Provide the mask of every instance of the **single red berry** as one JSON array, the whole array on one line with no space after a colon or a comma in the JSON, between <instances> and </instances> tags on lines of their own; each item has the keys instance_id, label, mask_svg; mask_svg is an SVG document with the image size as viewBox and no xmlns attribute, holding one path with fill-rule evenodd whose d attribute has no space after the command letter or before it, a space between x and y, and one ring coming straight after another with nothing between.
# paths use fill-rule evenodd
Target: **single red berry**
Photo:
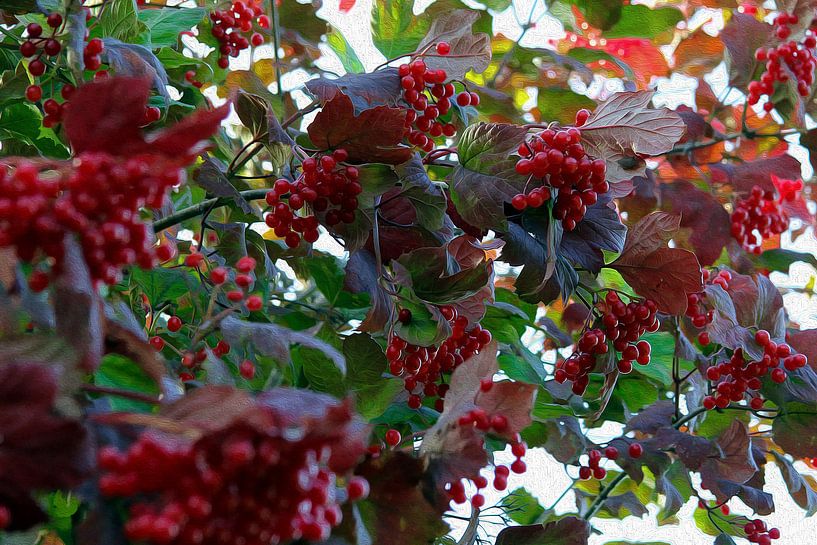
<instances>
[{"instance_id":1,"label":"single red berry","mask_svg":"<svg viewBox=\"0 0 817 545\"><path fill-rule=\"evenodd\" d=\"M406 324L410 322L412 318L412 314L410 310L406 308L404 308L399 311L398 315L398 319L401 323Z\"/></svg>"},{"instance_id":2,"label":"single red berry","mask_svg":"<svg viewBox=\"0 0 817 545\"><path fill-rule=\"evenodd\" d=\"M619 455L618 449L614 446L610 446L606 448L604 453L606 458L613 461L617 459Z\"/></svg>"},{"instance_id":3,"label":"single red berry","mask_svg":"<svg viewBox=\"0 0 817 545\"><path fill-rule=\"evenodd\" d=\"M768 345L770 341L770 336L767 330L758 330L755 334L755 341L762 346Z\"/></svg>"},{"instance_id":4,"label":"single red berry","mask_svg":"<svg viewBox=\"0 0 817 545\"><path fill-rule=\"evenodd\" d=\"M456 100L457 104L462 107L467 106L471 104L471 95L467 92L462 92L457 95Z\"/></svg>"},{"instance_id":5,"label":"single red berry","mask_svg":"<svg viewBox=\"0 0 817 545\"><path fill-rule=\"evenodd\" d=\"M247 309L251 311L259 311L263 306L263 301L260 296L256 295L252 295L247 298L246 303Z\"/></svg>"},{"instance_id":6,"label":"single red berry","mask_svg":"<svg viewBox=\"0 0 817 545\"><path fill-rule=\"evenodd\" d=\"M210 279L214 284L218 285L223 284L226 280L228 272L226 268L222 267L218 267L210 271Z\"/></svg>"},{"instance_id":7,"label":"single red berry","mask_svg":"<svg viewBox=\"0 0 817 545\"><path fill-rule=\"evenodd\" d=\"M35 77L43 75L45 71L45 65L40 59L35 59L28 64L29 72Z\"/></svg>"},{"instance_id":8,"label":"single red berry","mask_svg":"<svg viewBox=\"0 0 817 545\"><path fill-rule=\"evenodd\" d=\"M26 28L27 33L30 38L35 38L39 37L42 33L42 28L40 24L34 23L29 23Z\"/></svg>"},{"instance_id":9,"label":"single red berry","mask_svg":"<svg viewBox=\"0 0 817 545\"><path fill-rule=\"evenodd\" d=\"M25 98L31 102L35 102L39 101L42 97L42 88L38 85L31 85L26 88L25 95L27 97Z\"/></svg>"},{"instance_id":10,"label":"single red berry","mask_svg":"<svg viewBox=\"0 0 817 545\"><path fill-rule=\"evenodd\" d=\"M23 57L31 57L35 54L37 50L36 45L32 42L26 39L20 46L20 52Z\"/></svg>"},{"instance_id":11,"label":"single red berry","mask_svg":"<svg viewBox=\"0 0 817 545\"><path fill-rule=\"evenodd\" d=\"M158 336L155 336L150 338L149 342L150 344L155 350L160 351L164 348L165 344L165 340Z\"/></svg>"},{"instance_id":12,"label":"single red berry","mask_svg":"<svg viewBox=\"0 0 817 545\"><path fill-rule=\"evenodd\" d=\"M347 485L347 493L350 501L357 501L368 496L369 492L369 486L368 482L364 477L354 476L349 481Z\"/></svg>"},{"instance_id":13,"label":"single red berry","mask_svg":"<svg viewBox=\"0 0 817 545\"><path fill-rule=\"evenodd\" d=\"M449 43L445 42L439 42L436 46L436 52L440 55L448 55L450 52L451 48Z\"/></svg>"},{"instance_id":14,"label":"single red berry","mask_svg":"<svg viewBox=\"0 0 817 545\"><path fill-rule=\"evenodd\" d=\"M62 16L58 13L50 13L47 18L47 23L49 27L53 28L57 28L62 24L63 20Z\"/></svg>"},{"instance_id":15,"label":"single red berry","mask_svg":"<svg viewBox=\"0 0 817 545\"><path fill-rule=\"evenodd\" d=\"M394 429L389 429L385 435L385 441L389 446L393 447L399 444L402 440L401 434L398 430Z\"/></svg>"},{"instance_id":16,"label":"single red berry","mask_svg":"<svg viewBox=\"0 0 817 545\"><path fill-rule=\"evenodd\" d=\"M638 458L642 456L643 452L643 446L639 443L633 443L629 446L628 450L630 457L634 458Z\"/></svg>"},{"instance_id":17,"label":"single red berry","mask_svg":"<svg viewBox=\"0 0 817 545\"><path fill-rule=\"evenodd\" d=\"M239 372L241 376L247 380L253 379L255 374L255 366L253 362L249 360L245 359L240 363L239 368Z\"/></svg>"},{"instance_id":18,"label":"single red berry","mask_svg":"<svg viewBox=\"0 0 817 545\"><path fill-rule=\"evenodd\" d=\"M254 270L256 266L256 260L249 256L245 256L240 258L236 264L236 269L243 273L248 273Z\"/></svg>"},{"instance_id":19,"label":"single red berry","mask_svg":"<svg viewBox=\"0 0 817 545\"><path fill-rule=\"evenodd\" d=\"M177 316L171 316L168 320L167 325L167 329L172 332L178 332L182 326L182 320Z\"/></svg>"}]
</instances>

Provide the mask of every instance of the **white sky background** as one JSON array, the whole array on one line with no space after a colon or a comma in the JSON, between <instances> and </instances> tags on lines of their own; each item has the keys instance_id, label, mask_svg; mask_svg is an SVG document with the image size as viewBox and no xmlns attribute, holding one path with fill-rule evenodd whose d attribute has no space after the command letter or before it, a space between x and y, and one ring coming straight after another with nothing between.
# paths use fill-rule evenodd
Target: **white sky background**
<instances>
[{"instance_id":1,"label":"white sky background","mask_svg":"<svg viewBox=\"0 0 817 545\"><path fill-rule=\"evenodd\" d=\"M604 534L591 536L590 545L602 545L610 541L625 540L635 542L661 541L676 545L711 545L714 538L699 532L691 518L698 502L693 499L678 513L682 524L659 527L655 522L658 508L649 506L650 513L643 518L629 517L623 520L593 519L594 527ZM773 543L780 545L811 545L817 543L817 517L805 520L803 512L788 495L778 469L769 463L766 474L767 482L766 491L773 493L777 512L763 519L770 525L781 529L781 538ZM373 0L358 0L352 10L344 15L337 10L339 0L325 0L319 14L342 32L367 70L371 70L386 60L373 44L369 24L369 16ZM532 8L537 25L526 34L521 44L530 47L546 47L548 40L565 36L561 23L547 14L542 0L514 0L512 7L494 15L494 32L516 40L522 32L518 22L526 22ZM524 476L510 475L509 490L523 486L536 496L544 507L550 506L568 485L572 478L565 473L564 467L541 449L534 449L527 454L528 471ZM663 78L654 80L657 104L673 107L683 104L694 106L695 79L677 75L671 79ZM817 328L817 305L808 295L789 291L784 298L790 317L804 329ZM801 287L816 273L812 267L799 263L792 266L789 275L774 272L772 278L780 288ZM621 82L598 77L589 87L575 89L596 98L621 89ZM719 10L705 10L689 24L694 27L704 25L704 29L714 34L722 27L723 21ZM306 72L298 71L284 75L283 87L292 91L299 104L306 104L310 98L297 90L309 76ZM784 247L817 254L817 243L810 229L794 243L784 235ZM329 47L322 45L324 56L318 63L320 67L339 74L345 72ZM725 90L727 77L725 67L721 67L705 78L718 96ZM620 426L611 424L588 434L591 439L600 442L620 435ZM812 174L806 150L794 145L790 153L802 162L804 178L810 178ZM322 237L315 247L341 255L343 251L330 237ZM576 510L572 492L556 505L556 513L566 513ZM246 51L231 63L234 68L249 69L250 54ZM736 499L729 503L733 513L751 515L751 510ZM255 59L273 57L270 46L255 49ZM485 492L488 506L496 503L502 495L490 492L490 488ZM428 0L417 0L415 14L433 2ZM730 101L740 101L744 96L735 90L729 97ZM451 519L454 528L463 528L465 524ZM810 471L798 461L795 466L802 472ZM467 506L457 511L466 517L470 512ZM652 2L635 0L632 3L650 4ZM480 5L470 0L463 0L467 4ZM796 143L796 135L789 140ZM492 534L499 530L494 526Z\"/></svg>"}]
</instances>

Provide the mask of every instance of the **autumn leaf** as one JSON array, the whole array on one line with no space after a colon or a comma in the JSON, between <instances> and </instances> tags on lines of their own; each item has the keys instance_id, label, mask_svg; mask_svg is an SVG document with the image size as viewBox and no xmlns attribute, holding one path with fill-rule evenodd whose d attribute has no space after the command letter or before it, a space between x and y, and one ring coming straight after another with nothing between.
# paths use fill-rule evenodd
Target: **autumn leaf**
<instances>
[{"instance_id":1,"label":"autumn leaf","mask_svg":"<svg viewBox=\"0 0 817 545\"><path fill-rule=\"evenodd\" d=\"M401 144L403 138L405 115L403 109L379 106L362 111L360 115L356 115L352 101L347 95L340 93L327 102L307 129L311 140L321 151L342 148L348 152L350 162L380 162L390 164L397 164L405 162L411 158L412 150Z\"/></svg>"},{"instance_id":2,"label":"autumn leaf","mask_svg":"<svg viewBox=\"0 0 817 545\"><path fill-rule=\"evenodd\" d=\"M684 133L684 123L676 113L664 108L652 108L648 106L654 93L649 91L616 93L598 107L588 120L581 128L583 144L589 155L603 159L607 164L607 181L612 184L611 190L614 196L622 196L630 192L623 189L617 190L616 185L630 180L635 176L644 175L645 169L643 157L658 156L671 150Z\"/></svg>"},{"instance_id":3,"label":"autumn leaf","mask_svg":"<svg viewBox=\"0 0 817 545\"><path fill-rule=\"evenodd\" d=\"M680 217L660 212L655 212L645 217L630 230L623 250L618 259L608 266L619 272L627 283L641 296L655 301L661 311L677 315L682 314L686 309L686 294L697 293L703 290L701 268L694 254L686 250L668 247L666 243L680 226Z\"/></svg>"},{"instance_id":4,"label":"autumn leaf","mask_svg":"<svg viewBox=\"0 0 817 545\"><path fill-rule=\"evenodd\" d=\"M464 79L466 73L471 70L477 73L483 72L491 62L491 39L487 34L481 33L474 36L471 32L471 26L479 19L480 15L479 11L461 9L445 12L442 16L435 18L426 36L418 46L418 52L426 51L424 62L429 70L445 70L449 80ZM440 42L447 42L450 46L450 51L445 55L437 54L433 47Z\"/></svg>"}]
</instances>

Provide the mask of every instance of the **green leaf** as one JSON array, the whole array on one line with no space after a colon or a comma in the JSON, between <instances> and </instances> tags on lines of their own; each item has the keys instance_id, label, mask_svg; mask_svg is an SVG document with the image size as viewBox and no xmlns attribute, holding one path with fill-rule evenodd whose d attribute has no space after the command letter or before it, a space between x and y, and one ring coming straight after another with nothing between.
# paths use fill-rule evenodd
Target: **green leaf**
<instances>
[{"instance_id":1,"label":"green leaf","mask_svg":"<svg viewBox=\"0 0 817 545\"><path fill-rule=\"evenodd\" d=\"M431 26L431 20L427 17L416 17L413 13L414 2L405 0L385 0L372 3L372 36L374 44L387 59L414 52L416 48Z\"/></svg>"},{"instance_id":2,"label":"green leaf","mask_svg":"<svg viewBox=\"0 0 817 545\"><path fill-rule=\"evenodd\" d=\"M147 297L155 306L164 302L175 302L193 289L196 283L190 273L183 269L158 267L148 270L137 268L131 269L131 280Z\"/></svg>"},{"instance_id":3,"label":"green leaf","mask_svg":"<svg viewBox=\"0 0 817 545\"><path fill-rule=\"evenodd\" d=\"M817 407L795 402L781 407L781 412L774 420L772 428L774 441L787 453L797 457L813 457L817 451Z\"/></svg>"},{"instance_id":4,"label":"green leaf","mask_svg":"<svg viewBox=\"0 0 817 545\"><path fill-rule=\"evenodd\" d=\"M652 9L643 5L630 5L622 7L620 20L603 34L607 38L646 38L653 39L666 33L670 38L674 32L676 24L684 19L682 12L675 8L667 7Z\"/></svg>"},{"instance_id":5,"label":"green leaf","mask_svg":"<svg viewBox=\"0 0 817 545\"><path fill-rule=\"evenodd\" d=\"M408 309L411 313L411 320L406 324L398 321L395 326L395 333L401 338L409 343L421 346L429 346L438 342L448 336L449 329L446 323L439 321L442 316L435 318L431 313L427 306L421 302L405 298L400 301L400 307Z\"/></svg>"},{"instance_id":6,"label":"green leaf","mask_svg":"<svg viewBox=\"0 0 817 545\"><path fill-rule=\"evenodd\" d=\"M332 28L327 35L327 42L329 46L336 54L347 73L361 73L365 72L365 67L358 57L352 46L338 29Z\"/></svg>"},{"instance_id":7,"label":"green leaf","mask_svg":"<svg viewBox=\"0 0 817 545\"><path fill-rule=\"evenodd\" d=\"M573 124L576 112L582 108L592 110L597 105L594 101L584 96L562 87L544 87L538 89L537 107L540 113L540 119L544 122L557 121L565 125Z\"/></svg>"},{"instance_id":8,"label":"green leaf","mask_svg":"<svg viewBox=\"0 0 817 545\"><path fill-rule=\"evenodd\" d=\"M17 103L4 108L0 114L0 133L5 134L4 139L20 138L28 143L32 144L39 135L42 117L38 109L34 105L25 103Z\"/></svg>"},{"instance_id":9,"label":"green leaf","mask_svg":"<svg viewBox=\"0 0 817 545\"><path fill-rule=\"evenodd\" d=\"M133 42L139 35L144 25L140 23L137 14L137 9L135 0L111 0L99 14L98 23L100 35L105 37L112 38L126 42Z\"/></svg>"},{"instance_id":10,"label":"green leaf","mask_svg":"<svg viewBox=\"0 0 817 545\"><path fill-rule=\"evenodd\" d=\"M345 338L343 344L343 353L347 362L347 384L352 389L378 384L387 370L387 362L384 352L378 343L367 333L356 333Z\"/></svg>"},{"instance_id":11,"label":"green leaf","mask_svg":"<svg viewBox=\"0 0 817 545\"><path fill-rule=\"evenodd\" d=\"M521 525L534 524L545 513L545 509L540 505L538 500L529 492L524 488L520 487L503 497L500 504L505 510L513 521Z\"/></svg>"},{"instance_id":12,"label":"green leaf","mask_svg":"<svg viewBox=\"0 0 817 545\"><path fill-rule=\"evenodd\" d=\"M713 545L736 545L736 543L732 537L725 533L721 533L715 540Z\"/></svg>"},{"instance_id":13,"label":"green leaf","mask_svg":"<svg viewBox=\"0 0 817 545\"><path fill-rule=\"evenodd\" d=\"M358 413L368 420L372 420L383 415L386 410L398 394L404 390L404 381L398 378L393 377L381 379L378 383L363 387L355 391L356 397L356 401L355 406Z\"/></svg>"},{"instance_id":14,"label":"green leaf","mask_svg":"<svg viewBox=\"0 0 817 545\"><path fill-rule=\"evenodd\" d=\"M154 394L158 395L159 391L155 381L142 370L140 366L128 358L117 354L108 354L103 357L101 365L94 375L94 384L100 386L146 394ZM108 396L113 411L149 412L156 407L154 405L117 396Z\"/></svg>"},{"instance_id":15,"label":"green leaf","mask_svg":"<svg viewBox=\"0 0 817 545\"><path fill-rule=\"evenodd\" d=\"M157 59L164 65L166 69L171 70L179 68L208 66L202 60L186 56L183 54L169 47L162 47L156 54Z\"/></svg>"},{"instance_id":16,"label":"green leaf","mask_svg":"<svg viewBox=\"0 0 817 545\"><path fill-rule=\"evenodd\" d=\"M193 28L207 15L203 8L162 8L139 11L138 18L149 30L151 48L157 48L177 45L179 38L179 33Z\"/></svg>"},{"instance_id":17,"label":"green leaf","mask_svg":"<svg viewBox=\"0 0 817 545\"><path fill-rule=\"evenodd\" d=\"M291 353L292 361L301 368L312 389L331 394L339 398L345 395L344 379L342 371L320 350L299 345L292 348Z\"/></svg>"},{"instance_id":18,"label":"green leaf","mask_svg":"<svg viewBox=\"0 0 817 545\"><path fill-rule=\"evenodd\" d=\"M788 272L791 265L798 262L803 262L817 268L817 259L814 255L807 253L784 249L771 249L763 252L756 258L759 266L772 271Z\"/></svg>"}]
</instances>

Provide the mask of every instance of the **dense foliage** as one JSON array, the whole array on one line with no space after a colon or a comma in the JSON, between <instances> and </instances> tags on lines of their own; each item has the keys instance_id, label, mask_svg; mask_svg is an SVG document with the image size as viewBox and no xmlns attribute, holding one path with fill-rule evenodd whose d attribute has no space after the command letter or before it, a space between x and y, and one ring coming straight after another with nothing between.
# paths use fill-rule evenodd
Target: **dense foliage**
<instances>
[{"instance_id":1,"label":"dense foliage","mask_svg":"<svg viewBox=\"0 0 817 545\"><path fill-rule=\"evenodd\" d=\"M770 528L762 518L775 510L775 498L764 490L766 466L779 468L793 498L809 517L817 511L817 481L799 471L817 462L817 336L790 321L770 274L816 258L783 246L813 233L816 205L788 144L802 144L817 167L817 129L806 129L817 111L815 0L665 0L656 2L547 0L548 16L561 23L564 37L532 49L491 31L494 13L517 9L510 0L483 0L480 10L453 0L436 0L418 15L411 0L375 1L370 16L372 43L388 60L369 73L344 35L321 18L320 3L236 1L0 0L0 497L0 543L252 545L323 542L339 545L472 544L487 537L500 545L587 545L597 517L649 516L646 506L656 505L657 523L672 524L687 501L698 502L694 522L718 544L785 542L786 529ZM576 508L560 515L508 481L530 469L530 451L542 449L565 467ZM694 107L660 108L653 88L666 77L696 79ZM598 445L587 434L603 425L618 435ZM366 17L354 0L342 0L330 8ZM713 73L730 79L724 92L712 92ZM537 25L522 19L520 40ZM486 532L486 517L502 522Z\"/></svg>"}]
</instances>

